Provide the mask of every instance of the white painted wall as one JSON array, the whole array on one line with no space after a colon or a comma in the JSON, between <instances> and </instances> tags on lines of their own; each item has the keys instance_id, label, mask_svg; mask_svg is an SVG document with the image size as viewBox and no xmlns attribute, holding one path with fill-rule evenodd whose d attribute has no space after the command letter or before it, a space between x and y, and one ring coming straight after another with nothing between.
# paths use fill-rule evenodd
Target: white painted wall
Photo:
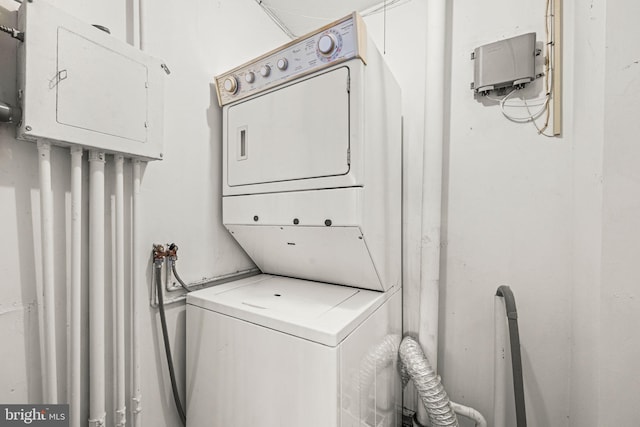
<instances>
[{"instance_id":1,"label":"white painted wall","mask_svg":"<svg viewBox=\"0 0 640 427\"><path fill-rule=\"evenodd\" d=\"M565 0L565 135L553 141L536 135L533 126L512 124L502 117L497 107L477 102L468 88L473 75L469 52L479 45L532 30L543 38L543 1L521 3L516 8L506 0L482 2L460 0L449 2L450 52L446 134L442 278L439 368L452 399L478 408L492 422L493 296L498 285L511 284L519 307L529 424L535 427L633 425L640 416L638 359L640 342L633 334L639 318L635 254L639 253L638 135L640 55L637 44L640 34L634 20L640 11L636 1ZM252 0L148 2L148 52L164 59L174 73L167 79L165 160L147 166L141 191L145 215L142 243L174 241L180 245L179 271L188 282L248 267L250 262L222 229L220 218L220 115L210 83L213 75L287 41ZM39 214L36 150L33 144L15 141L12 127L0 124L0 222L5 250L0 262L0 327L3 343L0 355L0 372L0 402L37 402L42 398L36 290L40 283ZM402 87L405 146L405 293L405 331L416 333L420 251L420 197L424 99L424 17L427 0L414 0L388 11L386 22L386 58ZM147 425L174 426L178 421L173 408L155 309L143 312L143 418ZM58 355L62 365L66 357L66 263L69 198L68 150L53 150L57 257ZM75 0L58 3L87 20L110 26L115 37L131 38L130 2L100 2L89 5ZM15 98L15 72L4 58L13 57L15 41L0 36L0 100ZM176 306L168 313L179 379L184 376L184 309ZM369 30L379 46L384 45L383 15L366 18ZM13 26L15 1L0 0L0 22ZM150 269L136 291L146 300L151 278ZM65 378L66 369L61 365L59 376Z\"/></svg>"},{"instance_id":2,"label":"white painted wall","mask_svg":"<svg viewBox=\"0 0 640 427\"><path fill-rule=\"evenodd\" d=\"M476 1L455 1L452 10L450 117L448 147L446 158L442 273L440 372L453 399L477 408L492 422L493 299L497 286L506 284L512 287L518 305L527 410L530 426L567 426L571 321L572 188L572 139L569 131L560 140L537 135L534 126L512 123L504 118L496 104L484 104L475 100L469 88L473 67L469 54L479 45L532 31L537 32L537 39L544 41L544 1L520 2L516 8L509 1L493 1L490 8ZM570 96L566 101L566 109L571 112L573 104Z\"/></svg>"},{"instance_id":3,"label":"white painted wall","mask_svg":"<svg viewBox=\"0 0 640 427\"><path fill-rule=\"evenodd\" d=\"M252 263L224 230L221 221L221 115L212 84L213 76L279 45L286 39L253 0L172 2L165 1L147 1L146 41L149 54L165 59L172 73L166 80L164 161L149 163L144 172L141 195L143 215L141 237L146 260L154 242L175 242L180 246L178 268L185 282L197 281L252 267ZM34 144L14 140L14 127L0 124L0 222L6 255L0 258L0 328L3 345L0 351L0 402L11 403L40 402L42 398L39 338L36 292L41 282L41 274L37 151ZM157 311L150 307L142 312L143 418L145 425L172 427L179 424L171 395ZM56 242L56 266L57 346L60 383L58 389L62 397L66 396L67 245L70 224L64 214L70 210L70 164L68 150L56 147L53 151ZM73 0L56 3L62 8L88 22L106 25L115 37L131 42L133 1L101 1L89 3ZM0 100L11 102L15 99L15 41L3 35L0 39ZM184 382L185 306L181 304L168 310L168 319L179 381ZM18 4L9 0L0 0L0 22L15 26L15 14ZM148 300L151 272L149 266L136 284L135 291L143 301ZM110 206L114 193L110 182L113 178L113 167L110 157L106 175L108 184L106 206ZM107 347L107 387L112 387L113 347ZM105 297L108 314L113 312L113 290L108 286ZM130 210L131 171L126 162L127 203ZM108 424L113 424L113 393L108 391ZM107 342L113 342L113 318L107 318ZM83 386L87 391L88 359L82 366L85 374ZM107 239L112 236L111 215L107 219ZM112 270L107 267L107 286L113 282ZM88 167L85 154L85 189L87 184ZM85 193L84 217L86 221L88 204ZM88 295L85 287L82 297L86 304ZM84 267L84 286L89 275ZM108 266L112 249L107 247ZM87 335L85 330L84 347L86 351ZM82 315L87 319L86 306ZM87 244L85 224L85 249Z\"/></svg>"},{"instance_id":4,"label":"white painted wall","mask_svg":"<svg viewBox=\"0 0 640 427\"><path fill-rule=\"evenodd\" d=\"M606 5L606 68L604 102L603 218L602 237L602 279L600 293L600 322L598 326L600 356L599 371L600 386L599 395L599 425L634 425L640 421L640 341L637 327L640 323L640 270L637 265L640 247L640 147L638 143L640 132L640 33L635 17L640 16L640 4L636 1L626 0L622 1L608 1Z\"/></svg>"},{"instance_id":5,"label":"white painted wall","mask_svg":"<svg viewBox=\"0 0 640 427\"><path fill-rule=\"evenodd\" d=\"M479 45L534 30L540 41L544 36L544 2L520 2L517 8L505 0L488 3L460 0L449 3L450 82L447 111L441 278L440 372L452 399L478 408L492 425L493 349L493 296L498 285L509 284L515 292L519 309L529 426L579 426L634 425L638 419L639 373L636 368L640 342L633 334L639 319L637 287L638 273L633 262L638 251L638 178L638 135L640 55L636 42L640 35L633 19L639 6L631 0L621 2L565 0L564 111L564 137L552 140L537 135L532 125L517 125L504 119L496 106L475 101L468 86L474 72L468 55ZM420 240L419 215L422 145L423 83L425 2L415 0L388 12L386 24L387 60L402 86L405 121L405 272L405 332L416 333ZM380 47L383 42L383 15L366 18L369 30Z\"/></svg>"},{"instance_id":6,"label":"white painted wall","mask_svg":"<svg viewBox=\"0 0 640 427\"><path fill-rule=\"evenodd\" d=\"M531 31L537 31L539 39L544 37L544 4L530 2L510 9L506 2L495 2L490 9L483 3L462 0L448 4L450 63L445 65L450 76L446 99L443 220L439 370L450 395L454 400L477 408L491 420L493 376L493 296L498 286L507 283L511 285L518 299L521 315L524 359L531 426L563 425L567 413L570 321L570 315L560 309L570 300L571 266L567 262L571 252L571 203L572 199L571 146L567 140L551 140L538 136L532 125L517 125L506 120L495 105L486 105L475 100L469 84L473 77L473 65L469 54L479 45ZM417 334L420 267L420 206L421 200L424 93L424 48L426 1L414 1L388 11L386 23L387 60L402 86L405 121L405 227L405 332ZM368 28L380 47L383 43L383 15L367 18ZM550 353L548 348L558 348L562 351ZM534 90L542 89L537 82Z\"/></svg>"},{"instance_id":7,"label":"white painted wall","mask_svg":"<svg viewBox=\"0 0 640 427\"><path fill-rule=\"evenodd\" d=\"M571 1L568 5L567 16L575 16L573 33L567 32L567 42L574 48L566 50L569 64L565 74L574 78L565 78L565 82L574 95L573 108L566 113L572 124L567 129L573 133L573 176L574 194L573 219L572 294L570 390L569 426L599 426L600 385L601 345L599 333L601 319L600 312L600 289L602 281L602 218L603 196L603 160L604 140L606 45L606 0L596 0L592 2Z\"/></svg>"}]
</instances>

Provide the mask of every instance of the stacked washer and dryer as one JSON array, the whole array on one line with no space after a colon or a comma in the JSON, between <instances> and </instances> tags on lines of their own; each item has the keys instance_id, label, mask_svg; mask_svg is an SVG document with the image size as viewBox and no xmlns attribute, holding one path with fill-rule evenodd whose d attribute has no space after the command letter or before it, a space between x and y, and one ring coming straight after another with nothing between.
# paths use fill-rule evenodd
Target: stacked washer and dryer
<instances>
[{"instance_id":1,"label":"stacked washer and dryer","mask_svg":"<svg viewBox=\"0 0 640 427\"><path fill-rule=\"evenodd\" d=\"M396 353L401 336L401 107L399 86L368 36L362 19L355 13L216 77L216 88L223 111L223 223L263 273L188 294L187 303L187 422L189 427L276 427L401 426L402 393Z\"/></svg>"}]
</instances>

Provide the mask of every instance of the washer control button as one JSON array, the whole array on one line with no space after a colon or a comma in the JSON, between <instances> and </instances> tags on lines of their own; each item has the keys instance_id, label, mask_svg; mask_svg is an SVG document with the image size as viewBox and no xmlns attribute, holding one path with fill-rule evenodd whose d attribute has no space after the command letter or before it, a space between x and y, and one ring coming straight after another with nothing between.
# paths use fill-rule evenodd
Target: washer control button
<instances>
[{"instance_id":1,"label":"washer control button","mask_svg":"<svg viewBox=\"0 0 640 427\"><path fill-rule=\"evenodd\" d=\"M251 71L249 71L245 76L245 81L248 83L253 83L255 80L255 73Z\"/></svg>"},{"instance_id":2,"label":"washer control button","mask_svg":"<svg viewBox=\"0 0 640 427\"><path fill-rule=\"evenodd\" d=\"M277 68L280 70L286 70L288 66L288 62L286 58L280 58L277 62Z\"/></svg>"},{"instance_id":3,"label":"washer control button","mask_svg":"<svg viewBox=\"0 0 640 427\"><path fill-rule=\"evenodd\" d=\"M224 80L223 86L225 91L232 94L236 93L236 92L238 88L238 83L236 77L232 76L230 76Z\"/></svg>"},{"instance_id":4,"label":"washer control button","mask_svg":"<svg viewBox=\"0 0 640 427\"><path fill-rule=\"evenodd\" d=\"M260 72L261 76L264 77L268 77L270 73L271 69L269 65L265 65L261 67Z\"/></svg>"}]
</instances>

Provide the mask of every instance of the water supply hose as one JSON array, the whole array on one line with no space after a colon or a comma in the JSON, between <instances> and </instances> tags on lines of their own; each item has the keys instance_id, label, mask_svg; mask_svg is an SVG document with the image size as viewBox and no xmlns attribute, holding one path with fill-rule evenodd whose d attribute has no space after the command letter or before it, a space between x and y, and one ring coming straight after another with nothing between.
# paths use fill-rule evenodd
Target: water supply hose
<instances>
[{"instance_id":1,"label":"water supply hose","mask_svg":"<svg viewBox=\"0 0 640 427\"><path fill-rule=\"evenodd\" d=\"M434 371L418 343L412 338L407 336L402 340L399 350L401 362L401 374L403 382L403 387L408 382L409 378L413 380L416 389L429 417L432 427L438 427L459 426L456 415L451 405L451 403L438 375Z\"/></svg>"},{"instance_id":2,"label":"water supply hose","mask_svg":"<svg viewBox=\"0 0 640 427\"><path fill-rule=\"evenodd\" d=\"M167 255L167 260L169 263L172 272L175 278L181 286L185 291L190 292L190 290L183 280L182 280L177 271L176 266L178 246L174 243L171 243L168 248Z\"/></svg>"},{"instance_id":3,"label":"water supply hose","mask_svg":"<svg viewBox=\"0 0 640 427\"><path fill-rule=\"evenodd\" d=\"M506 313L508 319L511 356L513 376L513 380L517 427L526 427L527 423L524 395L523 378L520 343L515 298L509 286L504 285L497 288L496 296L504 298Z\"/></svg>"},{"instance_id":4,"label":"water supply hose","mask_svg":"<svg viewBox=\"0 0 640 427\"><path fill-rule=\"evenodd\" d=\"M183 280L182 280L177 271L176 266L175 260L170 259L169 261L171 264L171 268L174 276L178 282L185 291L189 292L191 291L187 286Z\"/></svg>"},{"instance_id":5,"label":"water supply hose","mask_svg":"<svg viewBox=\"0 0 640 427\"><path fill-rule=\"evenodd\" d=\"M182 425L186 425L186 415L178 391L173 362L169 340L165 314L161 275L162 267L162 261L158 259L154 260L156 288L158 301L158 305L161 322L163 338L170 377L174 400Z\"/></svg>"}]
</instances>

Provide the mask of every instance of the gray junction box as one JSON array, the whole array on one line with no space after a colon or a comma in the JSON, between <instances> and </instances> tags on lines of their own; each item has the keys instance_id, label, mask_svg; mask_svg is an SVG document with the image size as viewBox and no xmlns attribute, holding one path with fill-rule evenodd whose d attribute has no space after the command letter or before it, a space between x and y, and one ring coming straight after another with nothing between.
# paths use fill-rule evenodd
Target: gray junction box
<instances>
[{"instance_id":1,"label":"gray junction box","mask_svg":"<svg viewBox=\"0 0 640 427\"><path fill-rule=\"evenodd\" d=\"M493 90L515 86L522 86L536 79L535 67L536 47L536 33L532 32L511 38L484 45L476 48L472 56L474 60L474 81L471 86L475 93L485 94Z\"/></svg>"}]
</instances>

